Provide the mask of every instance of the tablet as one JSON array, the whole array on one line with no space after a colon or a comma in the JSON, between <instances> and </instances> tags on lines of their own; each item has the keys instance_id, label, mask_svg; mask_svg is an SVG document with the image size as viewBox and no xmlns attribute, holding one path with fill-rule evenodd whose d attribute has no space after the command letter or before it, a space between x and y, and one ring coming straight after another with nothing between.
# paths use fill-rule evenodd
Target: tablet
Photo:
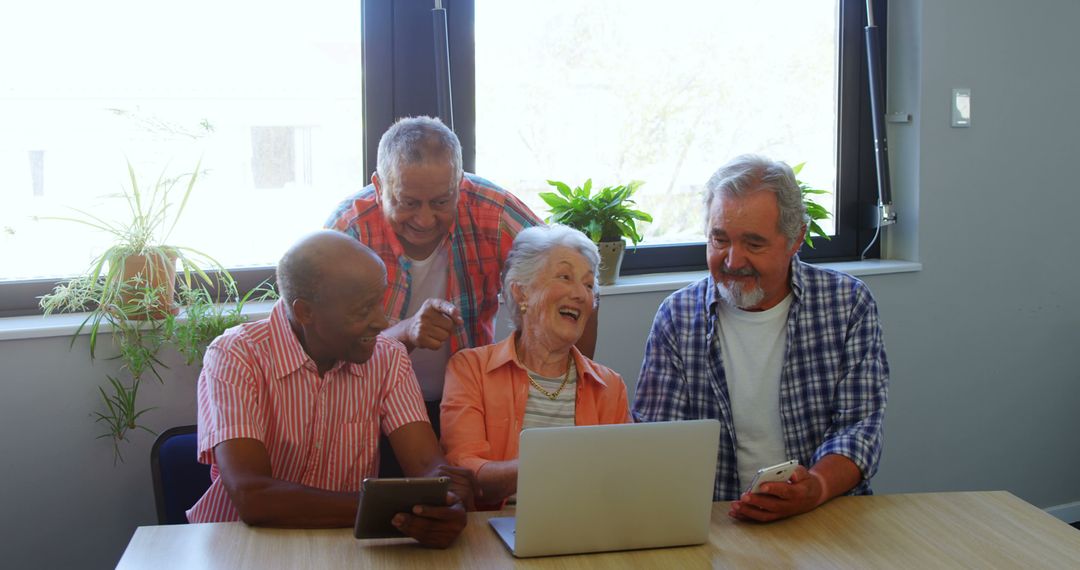
<instances>
[{"instance_id":1,"label":"tablet","mask_svg":"<svg viewBox=\"0 0 1080 570\"><path fill-rule=\"evenodd\" d=\"M392 518L398 513L411 513L414 505L445 505L450 481L449 477L434 477L430 478L367 478L363 480L354 532L355 538L383 538L404 536L401 532L391 524Z\"/></svg>"}]
</instances>

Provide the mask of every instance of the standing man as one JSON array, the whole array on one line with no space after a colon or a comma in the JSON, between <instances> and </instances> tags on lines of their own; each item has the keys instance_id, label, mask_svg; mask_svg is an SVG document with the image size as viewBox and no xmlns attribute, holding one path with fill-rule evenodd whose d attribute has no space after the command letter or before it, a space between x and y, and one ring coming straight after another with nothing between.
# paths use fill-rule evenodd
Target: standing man
<instances>
[{"instance_id":1,"label":"standing man","mask_svg":"<svg viewBox=\"0 0 1080 570\"><path fill-rule=\"evenodd\" d=\"M268 318L229 329L208 347L198 385L198 460L211 465L211 487L187 514L191 522L243 521L251 525L307 528L352 526L355 518L362 479L377 475L379 431L389 435L389 443L408 476L451 476L453 491L443 505L417 505L411 513L398 513L392 524L427 546L446 547L459 535L467 520L462 500L471 501L472 476L470 471L448 467L427 418L405 350L398 342L379 335L387 325L382 306L387 277L381 261L367 247L337 232L325 231L306 236L285 254L276 270L281 297Z\"/></svg>"},{"instance_id":2,"label":"standing man","mask_svg":"<svg viewBox=\"0 0 1080 570\"><path fill-rule=\"evenodd\" d=\"M841 494L871 494L869 481L876 471L882 447L882 428L888 388L888 368L875 302L865 284L849 275L809 265L798 259L808 220L799 187L788 165L746 154L721 167L706 184L708 277L674 293L661 304L650 333L632 413L639 422L718 417L722 425L713 500L733 500L729 515L740 520L771 521L806 512ZM801 465L790 481L764 484L757 494L746 491L757 469L795 458Z\"/></svg>"},{"instance_id":3,"label":"standing man","mask_svg":"<svg viewBox=\"0 0 1080 570\"><path fill-rule=\"evenodd\" d=\"M326 222L326 227L348 234L375 250L387 267L389 285L384 301L391 325L383 334L401 341L408 349L433 426L439 434L439 412L447 360L456 350L492 344L502 268L515 236L524 228L542 224L541 220L513 195L476 175L463 173L461 147L457 136L437 119L425 116L400 119L383 134L378 148L377 171L371 177L372 184L344 200ZM591 358L595 346L596 324L593 320L579 348Z\"/></svg>"}]
</instances>

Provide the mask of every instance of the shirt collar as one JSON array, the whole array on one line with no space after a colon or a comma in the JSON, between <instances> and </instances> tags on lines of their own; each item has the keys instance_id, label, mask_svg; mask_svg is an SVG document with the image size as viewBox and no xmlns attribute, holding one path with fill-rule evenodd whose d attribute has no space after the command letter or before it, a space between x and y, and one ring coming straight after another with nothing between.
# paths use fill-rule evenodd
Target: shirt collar
<instances>
[{"instance_id":1,"label":"shirt collar","mask_svg":"<svg viewBox=\"0 0 1080 570\"><path fill-rule=\"evenodd\" d=\"M515 332L502 341L494 345L492 356L488 362L485 372L491 372L505 365L513 365L525 371L517 357L515 339L519 333ZM606 388L606 383L597 372L592 361L582 355L578 348L571 346L571 353L575 362L579 378L590 379Z\"/></svg>"},{"instance_id":2,"label":"shirt collar","mask_svg":"<svg viewBox=\"0 0 1080 570\"><path fill-rule=\"evenodd\" d=\"M801 299L804 288L804 283L806 278L805 273L805 265L799 258L798 254L792 256L790 273L791 275L791 288L793 296L792 303L798 303Z\"/></svg>"},{"instance_id":3,"label":"shirt collar","mask_svg":"<svg viewBox=\"0 0 1080 570\"><path fill-rule=\"evenodd\" d=\"M284 300L279 299L275 304L271 312L269 321L270 335L269 349L271 354L270 363L271 379L277 379L283 378L303 368L317 374L317 366L304 349L290 325ZM342 368L354 376L360 376L360 370L362 365L343 361L337 361L330 371L336 371Z\"/></svg>"},{"instance_id":4,"label":"shirt collar","mask_svg":"<svg viewBox=\"0 0 1080 570\"><path fill-rule=\"evenodd\" d=\"M310 358L306 353L290 325L284 299L279 299L274 305L269 318L269 330L270 340L269 345L270 357L270 370L274 379L282 378L300 369Z\"/></svg>"}]
</instances>

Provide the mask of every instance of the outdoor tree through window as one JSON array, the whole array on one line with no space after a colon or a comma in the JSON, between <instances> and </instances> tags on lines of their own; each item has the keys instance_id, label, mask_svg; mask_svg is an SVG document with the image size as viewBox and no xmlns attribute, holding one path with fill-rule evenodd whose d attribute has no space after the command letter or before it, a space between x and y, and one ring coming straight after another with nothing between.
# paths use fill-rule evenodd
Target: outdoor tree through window
<instances>
[{"instance_id":1,"label":"outdoor tree through window","mask_svg":"<svg viewBox=\"0 0 1080 570\"><path fill-rule=\"evenodd\" d=\"M541 3L516 0L476 0L477 172L521 196L539 215L547 216L547 206L535 195L551 189L544 180L553 179L579 185L589 178L599 185L645 180L636 198L640 207L654 215L655 222L645 226L646 245L704 241L701 198L704 182L721 164L741 153L758 153L793 164L807 162L799 178L819 188L836 188L838 7L836 0L782 0L763 2L676 0L662 3L648 2L553 0ZM833 195L821 201L834 211ZM832 222L822 225L831 232Z\"/></svg>"}]
</instances>

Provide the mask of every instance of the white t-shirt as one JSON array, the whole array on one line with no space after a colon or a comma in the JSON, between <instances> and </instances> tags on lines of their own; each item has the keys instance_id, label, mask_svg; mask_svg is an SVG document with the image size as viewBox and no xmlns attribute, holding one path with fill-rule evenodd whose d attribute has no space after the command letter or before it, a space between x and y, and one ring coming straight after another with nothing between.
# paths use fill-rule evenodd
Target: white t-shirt
<instances>
[{"instance_id":1,"label":"white t-shirt","mask_svg":"<svg viewBox=\"0 0 1080 570\"><path fill-rule=\"evenodd\" d=\"M446 299L448 280L449 254L448 248L441 243L428 258L423 260L414 260L410 258L410 296L405 318L411 317L417 313L425 301L430 298ZM435 350L416 348L409 355L425 401L441 401L446 367L450 354L450 344L449 339L440 348Z\"/></svg>"},{"instance_id":2,"label":"white t-shirt","mask_svg":"<svg viewBox=\"0 0 1080 570\"><path fill-rule=\"evenodd\" d=\"M748 487L758 469L788 460L785 451L779 405L779 389L787 342L787 318L792 299L791 293L783 301L768 310L755 312L741 310L722 301L718 304L719 318L719 335L737 443L736 452L740 485Z\"/></svg>"}]
</instances>

